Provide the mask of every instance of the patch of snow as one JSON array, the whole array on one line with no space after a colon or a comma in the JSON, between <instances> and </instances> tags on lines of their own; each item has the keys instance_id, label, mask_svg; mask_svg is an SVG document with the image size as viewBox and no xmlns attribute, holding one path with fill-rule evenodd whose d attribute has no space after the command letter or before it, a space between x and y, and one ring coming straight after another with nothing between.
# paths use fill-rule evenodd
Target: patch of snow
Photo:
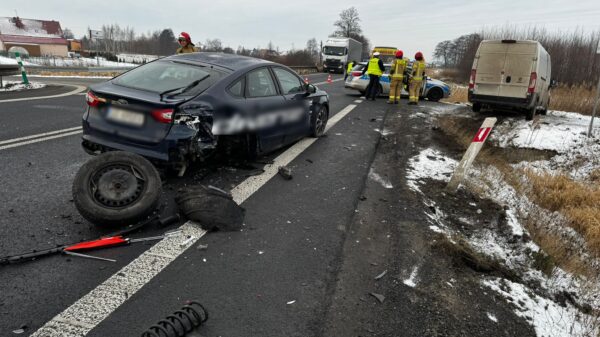
<instances>
[{"instance_id":1,"label":"patch of snow","mask_svg":"<svg viewBox=\"0 0 600 337\"><path fill-rule=\"evenodd\" d=\"M3 56L0 56L0 65L18 65L18 63L15 59ZM24 60L22 60L22 61L23 65L27 66L36 65Z\"/></svg>"},{"instance_id":2,"label":"patch of snow","mask_svg":"<svg viewBox=\"0 0 600 337\"><path fill-rule=\"evenodd\" d=\"M18 81L17 82L13 81L5 81L7 82L3 82L4 86L3 88L0 88L0 92L18 91L34 89L38 89L42 88L46 86L46 84L37 82L31 82L28 84L23 84L22 82Z\"/></svg>"},{"instance_id":3,"label":"patch of snow","mask_svg":"<svg viewBox=\"0 0 600 337\"><path fill-rule=\"evenodd\" d=\"M523 236L524 232L523 228L517 218L513 210L509 209L505 211L507 218L507 224L511 227L513 234L514 235L519 236Z\"/></svg>"},{"instance_id":4,"label":"patch of snow","mask_svg":"<svg viewBox=\"0 0 600 337\"><path fill-rule=\"evenodd\" d=\"M415 191L420 192L420 189L417 183L422 181L424 179L431 179L443 181L449 181L452 174L458 162L444 155L439 151L432 148L427 148L419 153L418 155L411 158L408 164L409 169L406 176L410 188Z\"/></svg>"},{"instance_id":5,"label":"patch of snow","mask_svg":"<svg viewBox=\"0 0 600 337\"><path fill-rule=\"evenodd\" d=\"M496 323L498 322L498 320L495 315L492 314L488 312L486 314L488 318L492 321Z\"/></svg>"},{"instance_id":6,"label":"patch of snow","mask_svg":"<svg viewBox=\"0 0 600 337\"><path fill-rule=\"evenodd\" d=\"M430 225L429 228L433 231L437 233L444 233L444 231L439 227L435 225Z\"/></svg>"},{"instance_id":7,"label":"patch of snow","mask_svg":"<svg viewBox=\"0 0 600 337\"><path fill-rule=\"evenodd\" d=\"M562 307L553 301L535 294L523 285L506 280L498 279L483 280L484 285L500 294L512 303L515 307L515 314L525 319L531 323L535 329L538 336L569 337L573 337L596 336L599 331L593 326L594 318L581 313L569 303Z\"/></svg>"},{"instance_id":8,"label":"patch of snow","mask_svg":"<svg viewBox=\"0 0 600 337\"><path fill-rule=\"evenodd\" d=\"M390 131L385 129L381 130L377 128L373 130L379 133L383 136L386 136L392 134L394 133Z\"/></svg>"},{"instance_id":9,"label":"patch of snow","mask_svg":"<svg viewBox=\"0 0 600 337\"><path fill-rule=\"evenodd\" d=\"M404 280L403 281L404 284L410 287L416 287L417 283L417 279L416 281L418 270L418 266L414 266L412 271L408 279Z\"/></svg>"},{"instance_id":10,"label":"patch of snow","mask_svg":"<svg viewBox=\"0 0 600 337\"><path fill-rule=\"evenodd\" d=\"M138 66L138 65L131 63L120 62L110 61L105 58L101 57L95 58L88 58L82 57L78 58L60 57L30 57L28 60L31 64L45 66L68 67L117 67L130 68Z\"/></svg>"},{"instance_id":11,"label":"patch of snow","mask_svg":"<svg viewBox=\"0 0 600 337\"><path fill-rule=\"evenodd\" d=\"M114 77L106 76L78 76L72 75L74 76L68 75L28 75L28 78L79 78L106 79L110 79Z\"/></svg>"},{"instance_id":12,"label":"patch of snow","mask_svg":"<svg viewBox=\"0 0 600 337\"><path fill-rule=\"evenodd\" d=\"M388 189L392 189L393 187L393 185L387 180L382 177L373 170L373 168L371 168L369 172L369 178L381 184L384 188Z\"/></svg>"}]
</instances>

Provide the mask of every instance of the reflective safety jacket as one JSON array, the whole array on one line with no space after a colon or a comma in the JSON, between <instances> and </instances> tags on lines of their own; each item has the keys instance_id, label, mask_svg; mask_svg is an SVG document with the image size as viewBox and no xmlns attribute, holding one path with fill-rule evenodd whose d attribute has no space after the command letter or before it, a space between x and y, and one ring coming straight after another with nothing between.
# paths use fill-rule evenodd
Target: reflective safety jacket
<instances>
[{"instance_id":1,"label":"reflective safety jacket","mask_svg":"<svg viewBox=\"0 0 600 337\"><path fill-rule=\"evenodd\" d=\"M386 69L382 66L382 61L378 58L374 57L369 60L369 61L366 72L370 75L380 76L384 73L382 72Z\"/></svg>"},{"instance_id":2,"label":"reflective safety jacket","mask_svg":"<svg viewBox=\"0 0 600 337\"><path fill-rule=\"evenodd\" d=\"M355 63L352 62L348 63L347 70L347 74L350 74L354 66L354 64Z\"/></svg>"},{"instance_id":3,"label":"reflective safety jacket","mask_svg":"<svg viewBox=\"0 0 600 337\"><path fill-rule=\"evenodd\" d=\"M422 81L426 66L424 60L419 61L415 60L413 63L412 68L412 80L417 81Z\"/></svg>"},{"instance_id":4,"label":"reflective safety jacket","mask_svg":"<svg viewBox=\"0 0 600 337\"><path fill-rule=\"evenodd\" d=\"M391 68L390 73L391 74L393 79L398 79L402 80L403 79L407 64L407 60L399 58L398 58L393 61Z\"/></svg>"}]
</instances>

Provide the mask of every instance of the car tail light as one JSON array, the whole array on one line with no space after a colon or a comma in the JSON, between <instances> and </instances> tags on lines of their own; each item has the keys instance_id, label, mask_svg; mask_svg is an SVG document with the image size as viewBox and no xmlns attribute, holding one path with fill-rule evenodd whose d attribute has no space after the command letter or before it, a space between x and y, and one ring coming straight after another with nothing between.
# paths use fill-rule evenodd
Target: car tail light
<instances>
[{"instance_id":1,"label":"car tail light","mask_svg":"<svg viewBox=\"0 0 600 337\"><path fill-rule=\"evenodd\" d=\"M476 70L474 69L472 69L470 78L469 83L469 88L470 90L474 89L476 73Z\"/></svg>"},{"instance_id":2,"label":"car tail light","mask_svg":"<svg viewBox=\"0 0 600 337\"><path fill-rule=\"evenodd\" d=\"M89 91L88 91L86 95L86 103L91 107L95 107L101 104L106 102L106 99L96 96L93 92Z\"/></svg>"},{"instance_id":3,"label":"car tail light","mask_svg":"<svg viewBox=\"0 0 600 337\"><path fill-rule=\"evenodd\" d=\"M530 76L530 79L528 89L528 94L532 94L534 93L537 81L537 74L536 72L532 72Z\"/></svg>"},{"instance_id":4,"label":"car tail light","mask_svg":"<svg viewBox=\"0 0 600 337\"><path fill-rule=\"evenodd\" d=\"M351 74L354 77L358 77L362 76L362 71L352 71Z\"/></svg>"},{"instance_id":5,"label":"car tail light","mask_svg":"<svg viewBox=\"0 0 600 337\"><path fill-rule=\"evenodd\" d=\"M151 114L156 121L163 123L171 123L172 121L173 114L174 110L172 109L156 109L151 112Z\"/></svg>"}]
</instances>

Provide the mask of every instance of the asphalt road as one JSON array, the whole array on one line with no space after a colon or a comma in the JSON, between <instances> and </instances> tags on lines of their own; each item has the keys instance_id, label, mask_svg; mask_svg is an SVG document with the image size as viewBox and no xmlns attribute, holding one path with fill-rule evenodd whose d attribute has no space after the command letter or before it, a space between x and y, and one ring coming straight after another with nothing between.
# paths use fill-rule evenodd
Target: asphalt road
<instances>
[{"instance_id":1,"label":"asphalt road","mask_svg":"<svg viewBox=\"0 0 600 337\"><path fill-rule=\"evenodd\" d=\"M288 181L277 175L268 179L241 204L246 210L245 228L239 232L212 232L203 236L150 278L125 273L122 268L135 264L159 244L136 244L94 252L96 256L117 259L116 263L63 256L56 256L0 268L0 336L11 336L13 330L26 326L24 335L31 335L51 320L58 331L35 336L62 336L68 327L78 326L89 332L89 336L138 336L147 328L180 308L188 299L202 302L211 314L208 323L200 329L201 336L396 336L401 334L408 336L529 336L532 332L507 309L485 295L472 271L461 269L430 245L437 238L429 229L421 200L407 188L403 173L409 158L433 143L445 143L434 137L428 112L458 109L449 105L425 102L416 107L386 105L385 100L363 101L357 94L344 89L341 81L319 84L331 95L330 128L324 138L304 140L243 167L217 161L187 173L185 178L169 178L163 193L164 214L171 210L174 193L180 187L193 184L209 184L228 190L245 183L267 163L289 157L294 179ZM80 148L80 120L84 107L84 97L80 94L34 100L37 96L64 94L93 82L80 79L48 80L51 86L30 95L30 100L2 103L2 99L15 99L15 94L0 96L0 187L0 229L0 256L90 239L106 234L108 230L88 224L77 212L71 200L71 182L78 168L90 157ZM128 291L103 291L107 298L92 296L104 282L116 279ZM83 324L75 317L63 316L57 321L52 319L68 308L92 321L104 314L97 324ZM421 287L398 286L398 278L407 278L418 268ZM483 313L492 310L505 322L516 322L499 329ZM135 236L151 236L163 233L165 229L149 227ZM370 291L385 293L389 298L383 305L368 295ZM395 187L387 188L368 173L376 172ZM326 82L327 74L309 75L311 83ZM373 280L385 267L393 277ZM450 279L460 280L454 289L446 285ZM150 263L160 265L160 253ZM394 132L383 137L383 129ZM207 249L197 249L198 244L207 245Z\"/></svg>"},{"instance_id":2,"label":"asphalt road","mask_svg":"<svg viewBox=\"0 0 600 337\"><path fill-rule=\"evenodd\" d=\"M294 180L284 181L275 177L246 202L248 230L240 233L208 234L202 241L209 244L209 250L203 253L211 263L202 263L197 251L190 249L137 294L135 301L129 301L91 333L99 335L124 336L136 335L156 321L181 306L183 299L197 298L205 301L215 317L226 317L226 313L238 311L250 304L237 301L232 291L250 298L263 294L263 300L243 316L249 321L266 307L273 315L263 313L258 316L274 318L266 322L257 319L251 326L262 332L279 331L281 320L289 316L273 303L284 304L299 294L289 289L299 278L309 285L300 290L311 294L311 301L323 312L325 303L319 300L330 289L344 231L338 230L351 216L379 135L371 131L375 126L369 119L383 114L359 106L293 162ZM71 182L77 170L89 157L81 148L77 130L85 104L83 94L41 99L35 97L66 93L74 89L71 85L85 85L99 80L67 79L50 79L51 86L28 95L27 101L1 102L15 98L15 94L0 95L0 154L3 163L0 174L0 225L3 234L0 238L0 255L9 255L97 237L107 232L88 223L79 216L71 201ZM150 245L140 244L100 251L95 255L117 259L116 263L58 256L0 268L0 334L5 335L25 324L29 335L148 249ZM245 179L249 172L233 168L213 167L210 171L173 182L173 186L189 183L208 183L229 189ZM347 95L339 81L320 85L331 94L331 116L355 101L359 95ZM305 302L292 308L304 310L296 315L296 325L290 325L290 331L303 331L295 327L317 324L316 308ZM215 319L211 329L218 335L223 327L232 335L243 332L225 320ZM176 293L199 283L196 272L213 277L199 282L212 285L210 291L205 287L196 287L186 295ZM325 73L308 76L313 83L326 81ZM274 293L259 289L249 292L248 287L268 286ZM143 236L157 234L161 230L150 228ZM145 301L159 301L159 307L144 305ZM157 285L170 290L157 292L150 290ZM357 144L353 153L343 148ZM279 276L287 280L285 286L278 283ZM124 326L114 324L111 320L127 322ZM236 271L237 278L224 272ZM225 296L230 298L225 302L217 301Z\"/></svg>"}]
</instances>

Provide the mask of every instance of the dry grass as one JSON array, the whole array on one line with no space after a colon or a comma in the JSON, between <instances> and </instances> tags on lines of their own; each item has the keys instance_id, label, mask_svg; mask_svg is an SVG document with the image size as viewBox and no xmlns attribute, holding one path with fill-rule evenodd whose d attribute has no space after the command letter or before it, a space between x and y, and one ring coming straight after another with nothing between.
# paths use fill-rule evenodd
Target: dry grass
<instances>
[{"instance_id":1,"label":"dry grass","mask_svg":"<svg viewBox=\"0 0 600 337\"><path fill-rule=\"evenodd\" d=\"M450 83L450 89L451 93L449 97L445 99L441 101L452 103L468 103L468 87L462 85L458 85L453 83Z\"/></svg>"},{"instance_id":2,"label":"dry grass","mask_svg":"<svg viewBox=\"0 0 600 337\"><path fill-rule=\"evenodd\" d=\"M600 256L600 186L596 184L585 185L575 181L564 175L548 175L550 174L539 175L530 171L526 171L527 178L531 184L531 197L533 197L537 204L551 211L557 211L566 216L569 221L569 225L581 234L586 241L591 251Z\"/></svg>"},{"instance_id":3,"label":"dry grass","mask_svg":"<svg viewBox=\"0 0 600 337\"><path fill-rule=\"evenodd\" d=\"M589 85L579 85L575 86L561 85L551 90L551 99L549 108L553 110L568 111L577 112L588 115L592 114L596 93L596 87Z\"/></svg>"}]
</instances>

